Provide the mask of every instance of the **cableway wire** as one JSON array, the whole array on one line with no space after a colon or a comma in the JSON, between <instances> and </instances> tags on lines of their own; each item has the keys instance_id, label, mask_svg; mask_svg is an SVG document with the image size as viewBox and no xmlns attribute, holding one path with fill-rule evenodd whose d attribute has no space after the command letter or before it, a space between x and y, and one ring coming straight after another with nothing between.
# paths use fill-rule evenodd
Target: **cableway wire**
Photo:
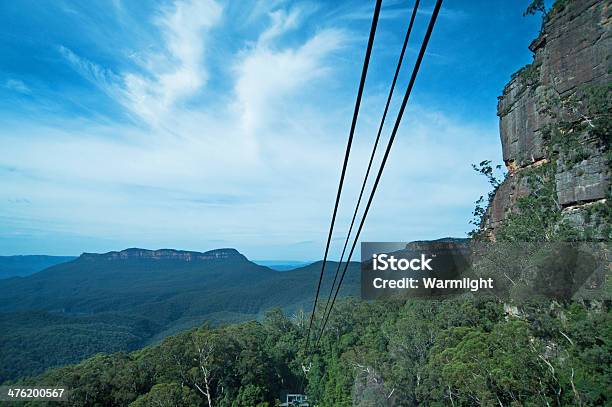
<instances>
[{"instance_id":1,"label":"cableway wire","mask_svg":"<svg viewBox=\"0 0 612 407\"><path fill-rule=\"evenodd\" d=\"M323 314L326 315L332 297L339 273L355 222L372 166L385 122L388 111L402 63L418 8L420 0L416 0L399 57L384 110L379 128L377 133L372 151L364 178L352 218L340 257L336 269L334 277Z\"/></svg>"},{"instance_id":2,"label":"cableway wire","mask_svg":"<svg viewBox=\"0 0 612 407\"><path fill-rule=\"evenodd\" d=\"M383 157L360 223L355 236L339 282L327 314L325 315L323 324L319 333L315 346L318 346L327 324L346 273L356 245L364 224L376 191L397 132L406 106L408 101L430 38L443 0L437 0L425 35L405 94L401 105Z\"/></svg>"},{"instance_id":3,"label":"cableway wire","mask_svg":"<svg viewBox=\"0 0 612 407\"><path fill-rule=\"evenodd\" d=\"M353 114L343 165L339 183L333 212L325 251L312 312L310 318L306 342L305 351L308 352L311 331L323 277L331 240L345 176L347 166L354 134L368 68L379 16L382 0L376 0L372 23L367 46L358 92Z\"/></svg>"}]
</instances>

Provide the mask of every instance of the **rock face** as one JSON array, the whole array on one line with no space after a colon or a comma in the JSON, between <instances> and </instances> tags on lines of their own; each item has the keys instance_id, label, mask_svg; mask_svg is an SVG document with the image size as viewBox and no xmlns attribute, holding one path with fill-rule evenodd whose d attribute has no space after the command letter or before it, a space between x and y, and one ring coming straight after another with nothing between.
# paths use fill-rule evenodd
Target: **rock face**
<instances>
[{"instance_id":1,"label":"rock face","mask_svg":"<svg viewBox=\"0 0 612 407\"><path fill-rule=\"evenodd\" d=\"M229 248L225 249L218 249L205 252L199 252L176 250L170 249L150 250L135 248L131 248L120 251L114 251L102 254L90 253L84 253L78 258L85 260L91 259L98 260L118 260L139 259L162 260L175 260L188 262L195 261L222 260L232 259L237 260L246 260L246 257L239 253L237 250Z\"/></svg>"},{"instance_id":2,"label":"rock face","mask_svg":"<svg viewBox=\"0 0 612 407\"><path fill-rule=\"evenodd\" d=\"M605 204L610 195L610 156L609 152L610 126L610 75L612 71L611 0L558 0L545 19L541 33L529 46L534 55L534 62L515 73L499 98L498 109L503 156L509 175L497 190L489 206L483 224L484 229L494 236L495 230L506 217L516 209L516 200L531 193L525 173L542 165L552 169L556 191L556 200L565 217L579 228L592 221L585 214L585 208L595 203Z\"/></svg>"}]
</instances>

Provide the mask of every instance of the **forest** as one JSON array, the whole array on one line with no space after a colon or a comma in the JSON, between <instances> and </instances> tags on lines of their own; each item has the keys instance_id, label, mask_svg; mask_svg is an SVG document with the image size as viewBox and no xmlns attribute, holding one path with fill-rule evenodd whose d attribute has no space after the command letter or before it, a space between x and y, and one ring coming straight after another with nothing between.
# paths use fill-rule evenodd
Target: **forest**
<instances>
[{"instance_id":1,"label":"forest","mask_svg":"<svg viewBox=\"0 0 612 407\"><path fill-rule=\"evenodd\" d=\"M237 252L230 258L211 261L207 260L153 259L129 256L130 249L118 253L128 257L120 260L109 260L103 255L84 255L73 261L52 267L27 277L7 279L0 282L0 382L37 374L49 368L78 362L97 353L129 352L160 341L167 336L201 325L205 321L213 326L261 318L266 310L276 307L292 312L311 304L311 289L315 285L320 263L281 272L253 263ZM351 272L340 295L357 294L359 289L357 263L351 263ZM331 284L331 276L324 279L322 287L328 291ZM179 256L187 252L175 251Z\"/></svg>"},{"instance_id":2,"label":"forest","mask_svg":"<svg viewBox=\"0 0 612 407\"><path fill-rule=\"evenodd\" d=\"M535 300L523 303L519 308L509 307L495 298L481 298L468 294L461 297L437 301L396 299L367 302L349 298L340 302L318 347L308 357L303 351L307 321L305 314L285 315L278 309L269 311L262 322L250 322L218 328L203 326L166 339L161 344L130 353L100 354L79 364L51 370L40 376L20 381L21 385L62 384L71 390L71 405L78 406L198 406L275 406L284 391L304 390L317 406L503 405L607 405L612 383L612 323L609 311L598 306L575 302L563 304L548 300ZM307 376L303 379L302 364L312 364Z\"/></svg>"}]
</instances>

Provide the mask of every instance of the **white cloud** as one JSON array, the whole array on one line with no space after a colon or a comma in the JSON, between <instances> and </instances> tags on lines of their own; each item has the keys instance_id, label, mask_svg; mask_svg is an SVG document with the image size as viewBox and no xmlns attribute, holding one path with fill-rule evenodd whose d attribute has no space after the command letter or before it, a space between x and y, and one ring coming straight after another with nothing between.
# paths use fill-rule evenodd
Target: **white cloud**
<instances>
[{"instance_id":1,"label":"white cloud","mask_svg":"<svg viewBox=\"0 0 612 407\"><path fill-rule=\"evenodd\" d=\"M296 7L287 13L285 10L277 10L269 12L269 16L273 23L259 36L258 43L259 45L264 46L270 43L271 41L290 30L297 28L299 24L300 15L303 11Z\"/></svg>"},{"instance_id":2,"label":"white cloud","mask_svg":"<svg viewBox=\"0 0 612 407\"><path fill-rule=\"evenodd\" d=\"M270 131L257 154L241 151L244 146L231 123L216 124L192 117L191 131L201 126L211 133L229 134L227 138L216 140L192 138L179 142L156 133L131 134L134 130L117 128L109 129L130 136L131 142L100 137L101 130L80 129L69 131L31 127L4 138L0 161L4 166L20 169L2 176L7 186L0 191L0 202L17 197L29 199L31 205L10 205L2 211L13 220L28 219L56 233L77 233L103 237L115 243L106 249L136 246L206 249L216 246L208 239L221 239L252 256L275 258L274 250L301 240L322 241L321 231L327 227L346 135L339 128L327 127L320 132L335 134L334 139L324 142L316 127L303 122L303 128L312 137L300 137L287 126ZM442 231L455 236L466 230L472 203L487 187L468 164L499 155L496 144L486 142L496 130L463 124L438 113L414 107L406 116L383 178L362 240L384 240L438 237ZM338 223L338 231L346 230L365 166L374 126L360 126L351 160ZM303 258L316 258L321 245L313 244L299 249ZM375 109L363 112L364 118L380 113ZM97 247L84 247L80 250L105 250Z\"/></svg>"},{"instance_id":3,"label":"white cloud","mask_svg":"<svg viewBox=\"0 0 612 407\"><path fill-rule=\"evenodd\" d=\"M312 9L263 5L255 12L244 11L249 19L263 19L249 42L245 41L227 52L227 62L213 67L207 56L209 34L223 24L239 26L242 22L222 17L222 10L215 2L178 2L160 12L154 23L162 40L159 47L136 50L138 68L116 72L76 54L65 46L59 49L64 58L80 73L150 126L144 127L130 124L83 122L70 117L58 118L56 128L34 123L13 123L1 129L0 172L4 183L0 191L0 229L26 233L32 224L52 236L89 236L105 240L102 246L74 246L76 251L98 251L132 246L167 247L202 250L214 248L220 240L256 258L278 258L282 249L290 256L315 259L319 256L332 207L352 109L355 83L338 75L361 67L362 49L352 48L348 33L330 23L318 22L315 30L300 31ZM467 225L471 204L486 188L468 164L499 155L496 128L484 128L453 119L430 108L416 108L411 101L363 237L375 240L432 238L439 229L457 236ZM356 198L384 99L369 90L362 106L338 227L339 232L350 220L350 203ZM204 91L214 92L211 104L186 104ZM212 72L231 77L226 86L206 86L216 80ZM29 205L15 205L15 199L28 199ZM465 211L465 217L456 216L456 210Z\"/></svg>"},{"instance_id":4,"label":"white cloud","mask_svg":"<svg viewBox=\"0 0 612 407\"><path fill-rule=\"evenodd\" d=\"M162 32L165 48L161 54L151 53L145 56L145 74L127 73L123 75L128 108L150 123L157 123L181 100L195 94L208 81L208 75L203 63L205 48L206 33L220 21L222 11L220 6L212 0L177 1L172 8L164 12L156 21Z\"/></svg>"},{"instance_id":5,"label":"white cloud","mask_svg":"<svg viewBox=\"0 0 612 407\"><path fill-rule=\"evenodd\" d=\"M119 76L110 70L102 67L93 62L79 56L70 49L64 46L59 46L59 52L72 66L79 74L93 83L101 90L109 96L118 97L121 91L118 82L120 80Z\"/></svg>"},{"instance_id":6,"label":"white cloud","mask_svg":"<svg viewBox=\"0 0 612 407\"><path fill-rule=\"evenodd\" d=\"M22 81L17 79L8 79L5 83L5 87L8 89L24 94L30 94L31 92L30 88Z\"/></svg>"},{"instance_id":7,"label":"white cloud","mask_svg":"<svg viewBox=\"0 0 612 407\"><path fill-rule=\"evenodd\" d=\"M161 125L173 111L177 104L196 94L208 81L208 73L204 65L207 32L220 22L222 9L214 0L177 1L170 7L162 12L155 21L163 41L162 49L158 51L147 50L141 53L136 53L139 57L141 72L124 72L118 74L78 55L67 47L61 46L59 51L75 68L80 73L122 104L133 114L153 126Z\"/></svg>"},{"instance_id":8,"label":"white cloud","mask_svg":"<svg viewBox=\"0 0 612 407\"><path fill-rule=\"evenodd\" d=\"M242 123L247 133L253 133L269 122L274 116L278 116L279 105L298 90L306 85L314 86L316 79L326 76L330 69L325 58L344 45L345 34L339 29L324 29L315 34L299 46L283 48L275 45L274 40L286 32L298 26L301 10L295 9L288 13L281 11L269 13L271 24L259 37L255 45L243 51L235 67L236 77L235 92Z\"/></svg>"}]
</instances>

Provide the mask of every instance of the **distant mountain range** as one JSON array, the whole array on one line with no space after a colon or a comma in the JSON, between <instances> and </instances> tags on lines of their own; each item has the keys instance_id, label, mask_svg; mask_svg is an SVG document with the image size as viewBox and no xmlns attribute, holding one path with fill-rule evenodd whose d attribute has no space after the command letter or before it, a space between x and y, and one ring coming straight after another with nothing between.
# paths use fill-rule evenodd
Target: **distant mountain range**
<instances>
[{"instance_id":1,"label":"distant mountain range","mask_svg":"<svg viewBox=\"0 0 612 407\"><path fill-rule=\"evenodd\" d=\"M321 264L317 262L300 268L281 272L254 263L234 249L219 249L202 253L167 249L161 250L128 249L123 251L101 254L85 253L76 259L55 265L32 275L0 280L0 382L23 375L31 375L49 367L75 362L94 353L133 350L181 330L208 322L215 324L234 322L256 318L270 308L280 307L289 312L303 308L306 312L311 308ZM351 263L341 295L359 295L358 263ZM327 295L337 263L329 263L322 290Z\"/></svg>"},{"instance_id":2,"label":"distant mountain range","mask_svg":"<svg viewBox=\"0 0 612 407\"><path fill-rule=\"evenodd\" d=\"M256 264L265 266L278 271L286 271L305 266L313 262L298 261L288 260L253 260Z\"/></svg>"},{"instance_id":3,"label":"distant mountain range","mask_svg":"<svg viewBox=\"0 0 612 407\"><path fill-rule=\"evenodd\" d=\"M17 255L15 256L0 256L0 279L17 276L26 276L37 272L57 264L67 262L75 259L77 257L71 256L58 256L36 255Z\"/></svg>"}]
</instances>

